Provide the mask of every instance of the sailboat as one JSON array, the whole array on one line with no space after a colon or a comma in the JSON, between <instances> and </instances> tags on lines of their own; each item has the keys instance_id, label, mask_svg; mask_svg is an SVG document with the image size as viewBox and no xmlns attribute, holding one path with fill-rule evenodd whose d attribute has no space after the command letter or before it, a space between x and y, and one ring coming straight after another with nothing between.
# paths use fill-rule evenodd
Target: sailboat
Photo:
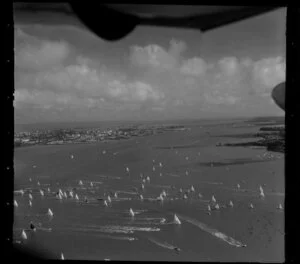
<instances>
[{"instance_id":1,"label":"sailboat","mask_svg":"<svg viewBox=\"0 0 300 264\"><path fill-rule=\"evenodd\" d=\"M27 235L24 229L23 228L21 235L22 239L26 239L25 240L27 239Z\"/></svg>"},{"instance_id":2,"label":"sailboat","mask_svg":"<svg viewBox=\"0 0 300 264\"><path fill-rule=\"evenodd\" d=\"M174 214L174 223L180 225L181 225L181 222L176 214Z\"/></svg>"},{"instance_id":3,"label":"sailboat","mask_svg":"<svg viewBox=\"0 0 300 264\"><path fill-rule=\"evenodd\" d=\"M216 203L216 200L213 194L212 198L212 202L215 203Z\"/></svg>"},{"instance_id":4,"label":"sailboat","mask_svg":"<svg viewBox=\"0 0 300 264\"><path fill-rule=\"evenodd\" d=\"M262 198L266 197L265 196L264 191L261 185L259 188L260 192L259 196Z\"/></svg>"},{"instance_id":5,"label":"sailboat","mask_svg":"<svg viewBox=\"0 0 300 264\"><path fill-rule=\"evenodd\" d=\"M135 215L135 214L132 209L133 208L130 208L129 213L133 218Z\"/></svg>"},{"instance_id":6,"label":"sailboat","mask_svg":"<svg viewBox=\"0 0 300 264\"><path fill-rule=\"evenodd\" d=\"M52 216L54 215L51 209L49 208L47 213L50 217L54 217Z\"/></svg>"}]
</instances>

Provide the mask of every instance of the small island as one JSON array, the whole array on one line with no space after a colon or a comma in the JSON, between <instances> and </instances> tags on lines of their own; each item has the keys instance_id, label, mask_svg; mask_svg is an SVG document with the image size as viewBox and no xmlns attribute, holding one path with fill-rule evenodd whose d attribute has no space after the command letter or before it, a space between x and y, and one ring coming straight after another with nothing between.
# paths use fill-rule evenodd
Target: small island
<instances>
[{"instance_id":1,"label":"small island","mask_svg":"<svg viewBox=\"0 0 300 264\"><path fill-rule=\"evenodd\" d=\"M249 122L255 126L265 125L260 127L257 133L249 134L245 135L245 138L258 138L254 141L245 142L225 143L219 143L215 146L227 146L234 147L238 146L247 147L262 147L267 149L267 151L271 151L275 152L284 153L285 151L285 129L284 120L281 119L270 122L263 120L252 120ZM239 136L242 137L243 135Z\"/></svg>"}]
</instances>

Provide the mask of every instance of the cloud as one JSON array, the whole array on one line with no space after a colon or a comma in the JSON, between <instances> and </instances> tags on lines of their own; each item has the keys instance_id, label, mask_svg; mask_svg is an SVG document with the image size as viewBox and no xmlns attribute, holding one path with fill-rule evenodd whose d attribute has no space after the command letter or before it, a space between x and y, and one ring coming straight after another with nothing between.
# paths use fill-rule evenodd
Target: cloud
<instances>
[{"instance_id":1,"label":"cloud","mask_svg":"<svg viewBox=\"0 0 300 264\"><path fill-rule=\"evenodd\" d=\"M112 98L116 98L121 101L125 101L127 102L131 101L136 102L144 102L148 100L157 101L164 98L164 94L162 92L156 91L154 90L152 86L146 83L138 81L137 82L133 82L123 83L118 80L114 80L114 81L108 83L108 93Z\"/></svg>"},{"instance_id":2,"label":"cloud","mask_svg":"<svg viewBox=\"0 0 300 264\"><path fill-rule=\"evenodd\" d=\"M130 54L131 61L137 68L143 66L149 66L143 70L143 76L147 79L148 83L153 83L163 91L168 103L175 106L174 102L179 100L183 106L202 105L213 105L217 106L226 105L230 106L240 104L250 103L254 96L259 96L263 97L270 94L271 88L281 81L285 79L285 63L283 57L269 58L264 58L255 62L249 58L239 58L231 56L221 58L215 62L209 62L200 57L183 58L182 54L187 48L184 42L180 42L172 40L168 50L155 44L142 47L133 47Z\"/></svg>"},{"instance_id":3,"label":"cloud","mask_svg":"<svg viewBox=\"0 0 300 264\"><path fill-rule=\"evenodd\" d=\"M239 59L235 57L226 57L219 60L211 71L210 73L211 77L207 77L209 88L207 92L210 95L207 97L210 102L214 102L211 98L213 97L221 102L227 102L228 104L239 103L251 103L253 96L257 96L264 97L269 96L273 87L285 79L285 61L283 57L268 58L264 58L260 60L254 61L249 58L245 58ZM235 98L235 99L228 97L227 94ZM225 97L229 100L224 100Z\"/></svg>"},{"instance_id":4,"label":"cloud","mask_svg":"<svg viewBox=\"0 0 300 264\"><path fill-rule=\"evenodd\" d=\"M199 76L200 75L205 75L206 71L208 67L207 63L202 58L198 58L197 57L190 59L189 59L183 62L181 67L180 70L182 74Z\"/></svg>"},{"instance_id":5,"label":"cloud","mask_svg":"<svg viewBox=\"0 0 300 264\"><path fill-rule=\"evenodd\" d=\"M142 66L149 66L158 69L170 70L175 68L178 64L182 53L186 48L186 44L184 42L173 39L170 42L170 46L168 50L158 45L154 44L148 45L144 47L136 46L132 46L130 50L130 58L131 62L135 65Z\"/></svg>"},{"instance_id":6,"label":"cloud","mask_svg":"<svg viewBox=\"0 0 300 264\"><path fill-rule=\"evenodd\" d=\"M21 112L25 109L37 109L46 116L47 111L51 112L51 118L55 118L55 110L74 118L80 117L113 118L117 115L130 118L173 117L184 117L203 113L228 111L233 114L243 111L258 111L259 107L265 103L266 107L277 107L268 100L272 87L285 79L285 61L283 57L273 57L265 58L255 61L250 58L239 58L231 56L222 57L215 61L209 61L199 56L184 57L187 47L184 42L172 39L166 48L153 43L145 46L132 46L129 50L129 67L120 69L119 65L106 65L101 61L87 55L80 54L66 42L41 39L30 35L17 28L16 33L15 103L16 111Z\"/></svg>"},{"instance_id":7,"label":"cloud","mask_svg":"<svg viewBox=\"0 0 300 264\"><path fill-rule=\"evenodd\" d=\"M35 68L36 64L29 64L31 71L25 71L19 68L15 71L15 105L17 109L30 105L35 108L41 108L45 109L56 108L63 109L74 108L93 108L102 107L104 103L107 108L109 103L114 110L120 109L120 104L128 104L127 109L135 109L137 106L146 102L151 105L157 105L164 97L164 93L158 90L152 85L140 80L135 80L129 81L125 73L120 73L103 65L92 59L79 54L71 65L64 65L60 63L68 53L63 56L58 56L50 62L43 62L46 50L43 46L29 45L27 49L31 50L33 62L35 57L44 67ZM26 57L27 63L31 62ZM25 52L21 48L20 53ZM21 61L19 56L18 63ZM31 37L26 35L27 39ZM21 63L25 63L24 59Z\"/></svg>"},{"instance_id":8,"label":"cloud","mask_svg":"<svg viewBox=\"0 0 300 264\"><path fill-rule=\"evenodd\" d=\"M206 100L206 103L213 104L221 105L222 104L229 105L233 105L237 103L240 99L241 98L237 97L227 94L220 95L218 94L212 95L207 93L207 94L204 95Z\"/></svg>"},{"instance_id":9,"label":"cloud","mask_svg":"<svg viewBox=\"0 0 300 264\"><path fill-rule=\"evenodd\" d=\"M19 28L15 32L15 65L20 68L40 70L40 69L52 67L54 65L58 65L62 63L66 59L70 52L70 47L66 42L62 41L55 41L41 40L25 33Z\"/></svg>"},{"instance_id":10,"label":"cloud","mask_svg":"<svg viewBox=\"0 0 300 264\"><path fill-rule=\"evenodd\" d=\"M277 56L279 57L271 58L265 58L260 60L253 63L253 76L256 86L257 84L256 88L261 90L262 94L270 93L272 88L279 83L285 80L285 69L286 65L285 60L283 57Z\"/></svg>"},{"instance_id":11,"label":"cloud","mask_svg":"<svg viewBox=\"0 0 300 264\"><path fill-rule=\"evenodd\" d=\"M218 65L220 68L222 73L223 73L230 76L236 74L239 69L239 63L237 58L235 57L226 57L224 58L223 58L218 61Z\"/></svg>"}]
</instances>

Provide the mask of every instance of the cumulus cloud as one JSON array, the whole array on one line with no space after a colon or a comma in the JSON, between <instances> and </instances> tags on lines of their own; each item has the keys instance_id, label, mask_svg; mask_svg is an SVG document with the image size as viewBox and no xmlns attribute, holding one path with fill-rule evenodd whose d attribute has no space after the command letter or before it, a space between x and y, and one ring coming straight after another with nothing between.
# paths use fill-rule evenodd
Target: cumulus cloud
<instances>
[{"instance_id":1,"label":"cumulus cloud","mask_svg":"<svg viewBox=\"0 0 300 264\"><path fill-rule=\"evenodd\" d=\"M227 75L232 75L236 74L239 69L239 63L237 58L235 57L227 57L220 59L218 62L218 64L221 70L221 72Z\"/></svg>"},{"instance_id":2,"label":"cumulus cloud","mask_svg":"<svg viewBox=\"0 0 300 264\"><path fill-rule=\"evenodd\" d=\"M74 62L68 65L64 60L67 61L69 53L68 49L68 45L64 46L59 43L46 41L33 37L21 31L17 31L16 34L19 38L27 40L26 45L20 45L20 40L18 43L18 49L16 53L16 61L17 67L15 73L15 99L14 103L17 110L30 106L34 108L47 109L67 109L100 108L104 106L116 111L122 108L129 110L135 109L146 102L155 106L164 98L164 94L152 85L140 80L128 80L126 74L115 71L90 58L80 55L75 58Z\"/></svg>"},{"instance_id":3,"label":"cumulus cloud","mask_svg":"<svg viewBox=\"0 0 300 264\"><path fill-rule=\"evenodd\" d=\"M256 86L256 90L259 89L261 90L257 92L262 92L262 94L270 93L272 88L279 83L285 80L285 61L283 57L276 57L274 58L265 58L260 60L253 63L253 76Z\"/></svg>"},{"instance_id":4,"label":"cumulus cloud","mask_svg":"<svg viewBox=\"0 0 300 264\"><path fill-rule=\"evenodd\" d=\"M196 58L188 59L182 63L182 65L180 69L181 73L188 75L193 75L197 76L201 75L205 75L206 71L208 67L206 61L201 58L200 58L194 57Z\"/></svg>"},{"instance_id":5,"label":"cumulus cloud","mask_svg":"<svg viewBox=\"0 0 300 264\"><path fill-rule=\"evenodd\" d=\"M131 59L132 63L137 65L144 66L150 66L165 69L171 69L176 66L176 61L174 57L173 57L165 50L161 47L157 45L153 44L154 45L149 45L145 47L133 46L131 49Z\"/></svg>"},{"instance_id":6,"label":"cumulus cloud","mask_svg":"<svg viewBox=\"0 0 300 264\"><path fill-rule=\"evenodd\" d=\"M20 68L33 69L37 70L42 69L46 67L51 67L54 65L61 64L70 52L70 47L66 42L62 41L55 41L41 40L35 37L28 35L18 28L15 32L15 65Z\"/></svg>"},{"instance_id":7,"label":"cumulus cloud","mask_svg":"<svg viewBox=\"0 0 300 264\"><path fill-rule=\"evenodd\" d=\"M74 52L68 43L61 41L51 41L37 38L30 35L21 30L16 30L16 50L15 57L16 61L15 82L15 106L17 111L30 108L39 109L43 112L58 110L63 111L70 111L68 115L74 114L84 117L84 111L89 110L88 114L97 118L97 114L108 118L116 114L129 117L135 116L149 118L151 114L167 118L171 116L176 117L210 111L221 112L226 108L247 109L247 108L256 110L262 102L272 105L266 97L274 86L285 79L285 61L283 57L275 57L265 58L255 61L250 58L240 58L229 56L223 57L216 61L208 61L199 56L184 57L184 53L187 48L185 42L172 39L167 47L162 47L156 44L152 44L145 46L133 46L129 49L132 74L129 77L126 67L121 71L94 59Z\"/></svg>"},{"instance_id":8,"label":"cumulus cloud","mask_svg":"<svg viewBox=\"0 0 300 264\"><path fill-rule=\"evenodd\" d=\"M154 44L148 45L144 47L136 46L132 46L130 52L130 58L131 62L135 65L142 66L149 66L154 67L157 69L163 69L168 70L173 69L177 66L182 53L186 49L186 45L184 42L173 39L170 42L170 46L168 50L158 45Z\"/></svg>"}]
</instances>

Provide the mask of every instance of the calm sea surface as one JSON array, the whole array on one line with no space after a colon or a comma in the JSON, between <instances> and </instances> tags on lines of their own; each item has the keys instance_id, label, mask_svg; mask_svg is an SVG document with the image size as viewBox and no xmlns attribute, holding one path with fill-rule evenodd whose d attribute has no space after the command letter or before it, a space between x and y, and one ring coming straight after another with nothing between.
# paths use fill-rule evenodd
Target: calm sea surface
<instances>
[{"instance_id":1,"label":"calm sea surface","mask_svg":"<svg viewBox=\"0 0 300 264\"><path fill-rule=\"evenodd\" d=\"M208 122L202 123L185 124L191 130L167 133L124 141L115 141L103 143L57 146L35 146L15 149L15 199L19 205L15 209L14 232L14 242L17 247L35 248L45 257L60 259L62 252L65 259L157 260L182 261L284 261L284 211L277 209L280 202L284 206L284 158L282 154L267 152L263 149L255 149L239 147L216 147L215 143L240 141L245 139L229 137L225 135L256 132L258 128L242 125L233 128L227 121L222 124ZM58 199L56 194L60 188L63 193L73 190L73 197ZM29 230L30 220L38 227L36 233ZM259 198L259 185L263 186L265 197ZM26 231L27 239L22 238L22 229ZM29 205L29 193L32 194L32 206ZM177 224L174 220L175 213L181 224ZM17 192L20 188L26 191L23 195ZM164 192L163 201L156 200ZM53 213L52 217L47 214L49 207ZM214 210L215 204L219 204L219 210ZM212 196L216 198L216 203L212 202ZM233 207L228 206L231 199ZM208 213L208 204L212 210ZM134 217L130 213L130 208L134 213ZM39 191L44 190L44 197Z\"/></svg>"}]
</instances>

